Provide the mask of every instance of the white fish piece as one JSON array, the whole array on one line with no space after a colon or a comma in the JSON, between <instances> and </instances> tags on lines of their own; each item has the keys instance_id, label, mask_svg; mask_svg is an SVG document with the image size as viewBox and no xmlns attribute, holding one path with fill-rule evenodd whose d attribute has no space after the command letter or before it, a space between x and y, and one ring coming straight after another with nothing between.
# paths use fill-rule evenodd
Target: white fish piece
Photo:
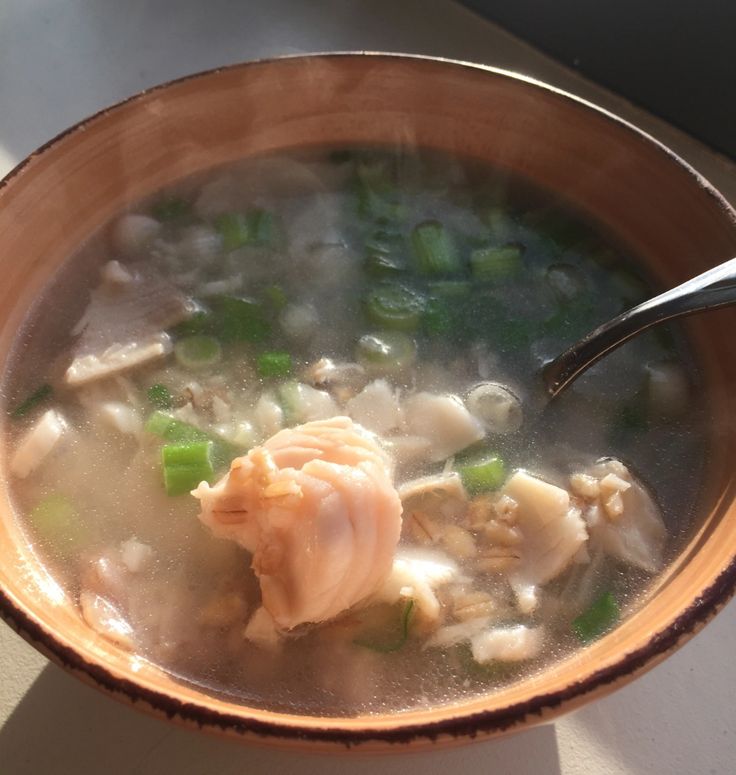
<instances>
[{"instance_id":1,"label":"white fish piece","mask_svg":"<svg viewBox=\"0 0 736 775\"><path fill-rule=\"evenodd\" d=\"M141 419L135 409L128 405L121 402L109 401L100 405L99 410L99 414L102 419L108 426L121 433L127 435L137 436L141 434L143 429L143 424Z\"/></svg>"},{"instance_id":2,"label":"white fish piece","mask_svg":"<svg viewBox=\"0 0 736 775\"><path fill-rule=\"evenodd\" d=\"M589 520L590 540L610 555L651 573L658 571L662 566L667 533L660 511L646 488L636 480L626 466L616 459L608 459L595 464L587 473L603 482L608 476L613 475L631 486L619 492L623 510L613 519L604 518L599 509L593 514L599 518Z\"/></svg>"},{"instance_id":3,"label":"white fish piece","mask_svg":"<svg viewBox=\"0 0 736 775\"><path fill-rule=\"evenodd\" d=\"M520 562L508 579L516 593L519 606L523 612L528 613L536 607L536 587L553 579L566 568L588 537L586 526L579 509L571 506L569 492L535 477L523 471L516 471L504 486L502 493L512 498L518 505L516 524L525 538L519 548Z\"/></svg>"},{"instance_id":4,"label":"white fish piece","mask_svg":"<svg viewBox=\"0 0 736 775\"><path fill-rule=\"evenodd\" d=\"M69 386L77 386L112 376L129 370L164 357L172 351L173 347L170 337L164 333L160 333L139 341L135 341L124 344L113 344L98 354L88 354L75 357L65 373L64 380Z\"/></svg>"},{"instance_id":5,"label":"white fish piece","mask_svg":"<svg viewBox=\"0 0 736 775\"><path fill-rule=\"evenodd\" d=\"M265 393L260 396L254 410L254 419L263 437L267 437L276 433L284 427L284 413L282 407L270 393Z\"/></svg>"},{"instance_id":6,"label":"white fish piece","mask_svg":"<svg viewBox=\"0 0 736 775\"><path fill-rule=\"evenodd\" d=\"M133 645L133 629L116 607L102 596L84 589L80 594L79 601L82 616L86 623L100 635L125 648L131 649Z\"/></svg>"},{"instance_id":7,"label":"white fish piece","mask_svg":"<svg viewBox=\"0 0 736 775\"><path fill-rule=\"evenodd\" d=\"M438 628L432 635L423 645L423 649L438 647L444 648L471 640L472 637L477 635L488 628L491 618L486 616Z\"/></svg>"},{"instance_id":8,"label":"white fish piece","mask_svg":"<svg viewBox=\"0 0 736 775\"><path fill-rule=\"evenodd\" d=\"M420 392L406 399L403 404L405 424L409 434L423 436L431 441L432 447L429 459L434 462L443 460L484 438L485 434L482 424L470 414L460 399L453 395L438 395L426 392Z\"/></svg>"},{"instance_id":9,"label":"white fish piece","mask_svg":"<svg viewBox=\"0 0 736 775\"><path fill-rule=\"evenodd\" d=\"M308 303L302 304L290 304L286 306L279 316L279 323L286 336L297 342L305 342L310 340L318 330L320 322L318 313L313 305Z\"/></svg>"},{"instance_id":10,"label":"white fish piece","mask_svg":"<svg viewBox=\"0 0 736 775\"><path fill-rule=\"evenodd\" d=\"M380 435L386 434L399 427L401 420L401 410L397 391L392 388L386 380L378 379L371 382L359 393L348 401L345 406L347 412L354 420L370 430Z\"/></svg>"},{"instance_id":11,"label":"white fish piece","mask_svg":"<svg viewBox=\"0 0 736 775\"><path fill-rule=\"evenodd\" d=\"M21 439L10 461L10 472L20 478L25 478L39 467L58 444L68 427L66 421L58 411L52 409L45 412L38 421Z\"/></svg>"},{"instance_id":12,"label":"white fish piece","mask_svg":"<svg viewBox=\"0 0 736 775\"><path fill-rule=\"evenodd\" d=\"M202 502L200 518L216 535L236 541L253 553L252 567L259 579L263 605L281 630L288 630L305 623L326 621L373 595L384 583L391 570L401 528L401 502L393 486L390 460L373 435L345 416L312 422L281 431L231 464L230 472L212 487L203 482L192 494Z\"/></svg>"},{"instance_id":13,"label":"white fish piece","mask_svg":"<svg viewBox=\"0 0 736 775\"><path fill-rule=\"evenodd\" d=\"M311 421L328 419L335 416L339 411L338 407L331 395L327 391L317 389L305 383L288 383L281 386L278 391L279 397L286 416L290 423L301 423Z\"/></svg>"},{"instance_id":14,"label":"white fish piece","mask_svg":"<svg viewBox=\"0 0 736 775\"><path fill-rule=\"evenodd\" d=\"M151 546L140 541L134 536L121 543L120 548L120 558L124 566L132 573L139 573L145 569L150 563L153 557L153 550Z\"/></svg>"},{"instance_id":15,"label":"white fish piece","mask_svg":"<svg viewBox=\"0 0 736 775\"><path fill-rule=\"evenodd\" d=\"M275 650L281 645L281 636L274 620L266 608L261 606L253 613L246 626L244 633L244 638L263 648L270 650Z\"/></svg>"},{"instance_id":16,"label":"white fish piece","mask_svg":"<svg viewBox=\"0 0 736 775\"><path fill-rule=\"evenodd\" d=\"M535 658L541 653L544 637L544 630L541 626L531 628L524 625L517 625L508 627L497 627L479 633L471 637L471 647L473 658L481 664L494 660L505 661L523 661Z\"/></svg>"},{"instance_id":17,"label":"white fish piece","mask_svg":"<svg viewBox=\"0 0 736 775\"><path fill-rule=\"evenodd\" d=\"M113 244L116 249L125 254L134 254L152 242L161 233L161 223L155 219L145 215L133 213L127 213L120 217L113 228L112 237Z\"/></svg>"},{"instance_id":18,"label":"white fish piece","mask_svg":"<svg viewBox=\"0 0 736 775\"><path fill-rule=\"evenodd\" d=\"M421 436L400 434L395 436L384 438L384 445L390 452L398 468L406 467L418 461L427 459L432 447L431 442L426 438Z\"/></svg>"},{"instance_id":19,"label":"white fish piece","mask_svg":"<svg viewBox=\"0 0 736 775\"><path fill-rule=\"evenodd\" d=\"M450 472L420 477L404 483L398 489L399 496L404 504L416 499L430 497L436 497L440 499L454 498L464 502L468 502L468 496L463 485L460 475L456 472Z\"/></svg>"},{"instance_id":20,"label":"white fish piece","mask_svg":"<svg viewBox=\"0 0 736 775\"><path fill-rule=\"evenodd\" d=\"M439 551L403 547L396 553L390 574L383 585L377 592L374 598L375 602L395 603L403 597L411 597L415 603L417 613L428 623L435 624L439 621L441 606L435 592L440 587L458 579L460 575L456 563Z\"/></svg>"}]
</instances>

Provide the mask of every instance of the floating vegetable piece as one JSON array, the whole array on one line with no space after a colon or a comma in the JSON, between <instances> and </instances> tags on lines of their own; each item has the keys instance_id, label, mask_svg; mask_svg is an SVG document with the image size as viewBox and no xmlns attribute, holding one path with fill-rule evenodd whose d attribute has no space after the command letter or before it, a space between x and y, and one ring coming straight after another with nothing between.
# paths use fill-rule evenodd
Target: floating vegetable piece
<instances>
[{"instance_id":1,"label":"floating vegetable piece","mask_svg":"<svg viewBox=\"0 0 736 775\"><path fill-rule=\"evenodd\" d=\"M572 629L582 643L588 643L596 639L612 628L620 617L619 605L611 592L607 591L594 601L589 608L572 622Z\"/></svg>"}]
</instances>

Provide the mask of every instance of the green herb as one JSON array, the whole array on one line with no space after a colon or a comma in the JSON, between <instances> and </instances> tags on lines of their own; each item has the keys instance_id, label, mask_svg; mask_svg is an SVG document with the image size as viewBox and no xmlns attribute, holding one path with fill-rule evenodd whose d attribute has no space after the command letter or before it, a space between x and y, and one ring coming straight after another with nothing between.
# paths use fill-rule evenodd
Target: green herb
<instances>
[{"instance_id":1,"label":"green herb","mask_svg":"<svg viewBox=\"0 0 736 775\"><path fill-rule=\"evenodd\" d=\"M250 225L246 216L241 213L226 213L217 217L214 223L215 227L222 237L222 242L224 250L231 251L246 245L250 241L251 237Z\"/></svg>"},{"instance_id":2,"label":"green herb","mask_svg":"<svg viewBox=\"0 0 736 775\"><path fill-rule=\"evenodd\" d=\"M369 291L366 297L364 306L366 315L371 322L378 326L401 331L414 331L419 327L425 303L425 298L417 292L402 285L388 283L376 287Z\"/></svg>"},{"instance_id":3,"label":"green herb","mask_svg":"<svg viewBox=\"0 0 736 775\"><path fill-rule=\"evenodd\" d=\"M157 383L148 388L146 395L149 403L158 409L168 409L172 407L173 403L173 398L171 393L167 387L161 384Z\"/></svg>"},{"instance_id":4,"label":"green herb","mask_svg":"<svg viewBox=\"0 0 736 775\"><path fill-rule=\"evenodd\" d=\"M210 482L214 476L214 471L212 459L212 451L213 443L209 440L182 444L166 445L162 447L162 456L163 474L166 491L169 496L176 496L184 494L197 487L200 482L205 481Z\"/></svg>"},{"instance_id":5,"label":"green herb","mask_svg":"<svg viewBox=\"0 0 736 775\"><path fill-rule=\"evenodd\" d=\"M490 247L473 250L470 256L470 264L473 277L482 282L492 282L506 279L518 275L523 268L522 260L523 248L517 244L508 244L501 247Z\"/></svg>"},{"instance_id":6,"label":"green herb","mask_svg":"<svg viewBox=\"0 0 736 775\"><path fill-rule=\"evenodd\" d=\"M410 366L416 359L417 350L415 342L403 332L394 331L388 332L366 334L359 339L356 348L356 360L365 368L372 373L386 374L397 373Z\"/></svg>"},{"instance_id":7,"label":"green herb","mask_svg":"<svg viewBox=\"0 0 736 775\"><path fill-rule=\"evenodd\" d=\"M500 457L494 455L481 461L460 466L457 469L465 488L471 496L498 489L503 483L505 479L505 467L503 461Z\"/></svg>"},{"instance_id":8,"label":"green herb","mask_svg":"<svg viewBox=\"0 0 736 775\"><path fill-rule=\"evenodd\" d=\"M261 354L257 359L257 369L259 376L265 379L281 379L286 377L292 372L292 359L289 353L280 351L273 351Z\"/></svg>"},{"instance_id":9,"label":"green herb","mask_svg":"<svg viewBox=\"0 0 736 775\"><path fill-rule=\"evenodd\" d=\"M152 435L156 436L173 445L184 445L196 442L212 442L211 458L216 471L228 466L231 461L242 451L237 447L217 437L211 435L189 424L176 419L158 409L150 415L144 426L144 430Z\"/></svg>"},{"instance_id":10,"label":"green herb","mask_svg":"<svg viewBox=\"0 0 736 775\"><path fill-rule=\"evenodd\" d=\"M390 653L398 651L403 648L408 639L411 621L414 608L414 599L409 599L401 612L399 624L399 631L397 635L391 635L387 638L370 637L353 640L354 644L381 653Z\"/></svg>"},{"instance_id":11,"label":"green herb","mask_svg":"<svg viewBox=\"0 0 736 775\"><path fill-rule=\"evenodd\" d=\"M52 395L53 390L50 384L45 383L39 387L34 391L16 407L9 412L10 417L17 419L26 415L37 406L43 402Z\"/></svg>"},{"instance_id":12,"label":"green herb","mask_svg":"<svg viewBox=\"0 0 736 775\"><path fill-rule=\"evenodd\" d=\"M184 367L190 369L197 369L206 368L218 363L221 357L221 347L218 341L213 337L205 335L194 335L177 341L174 347L175 359Z\"/></svg>"},{"instance_id":13,"label":"green herb","mask_svg":"<svg viewBox=\"0 0 736 775\"><path fill-rule=\"evenodd\" d=\"M224 342L231 342L238 341L256 343L262 342L268 338L271 332L271 326L267 319L263 307L258 303L250 299L223 296L212 299L212 317L208 325L211 333Z\"/></svg>"},{"instance_id":14,"label":"green herb","mask_svg":"<svg viewBox=\"0 0 736 775\"><path fill-rule=\"evenodd\" d=\"M281 311L288 303L288 298L286 293L280 285L276 284L272 284L264 288L262 293L263 297L276 312Z\"/></svg>"},{"instance_id":15,"label":"green herb","mask_svg":"<svg viewBox=\"0 0 736 775\"><path fill-rule=\"evenodd\" d=\"M620 608L613 594L608 590L591 604L589 608L572 622L572 629L581 642L588 643L594 640L612 628L620 616Z\"/></svg>"},{"instance_id":16,"label":"green herb","mask_svg":"<svg viewBox=\"0 0 736 775\"><path fill-rule=\"evenodd\" d=\"M355 183L355 188L358 214L364 218L371 219L380 223L389 223L401 220L405 217L405 209L400 203L398 193L389 175L386 164L382 162L362 162L357 165Z\"/></svg>"},{"instance_id":17,"label":"green herb","mask_svg":"<svg viewBox=\"0 0 736 775\"><path fill-rule=\"evenodd\" d=\"M417 269L422 275L445 275L459 272L462 268L458 249L452 237L442 224L437 221L426 221L416 226L412 232L411 238Z\"/></svg>"},{"instance_id":18,"label":"green herb","mask_svg":"<svg viewBox=\"0 0 736 775\"><path fill-rule=\"evenodd\" d=\"M422 326L424 331L430 336L441 336L450 334L454 330L456 323L452 308L445 299L432 298L427 301L422 318Z\"/></svg>"}]
</instances>

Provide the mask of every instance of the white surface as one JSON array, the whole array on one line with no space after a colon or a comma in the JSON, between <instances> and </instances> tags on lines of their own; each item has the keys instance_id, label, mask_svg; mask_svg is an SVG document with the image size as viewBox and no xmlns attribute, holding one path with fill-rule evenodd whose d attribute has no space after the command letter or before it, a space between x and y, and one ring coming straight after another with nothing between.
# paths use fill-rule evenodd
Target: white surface
<instances>
[{"instance_id":1,"label":"white surface","mask_svg":"<svg viewBox=\"0 0 736 775\"><path fill-rule=\"evenodd\" d=\"M107 773L206 775L268 772L314 774L375 772L432 775L440 772L589 775L689 773L707 775L736 772L736 675L732 650L736 637L736 604L731 604L706 630L665 663L621 691L553 724L503 740L428 754L381 758L300 756L241 746L182 730L137 713L84 686L44 660L8 628L0 623L0 774L5 775ZM44 141L87 114L153 84L202 69L251 58L302 51L364 49L407 51L474 60L531 74L585 96L648 127L649 131L677 149L736 202L736 174L732 165L704 151L697 143L577 77L448 0L271 0L244 2L220 0L124 0L0 0L0 175Z\"/></svg>"}]
</instances>

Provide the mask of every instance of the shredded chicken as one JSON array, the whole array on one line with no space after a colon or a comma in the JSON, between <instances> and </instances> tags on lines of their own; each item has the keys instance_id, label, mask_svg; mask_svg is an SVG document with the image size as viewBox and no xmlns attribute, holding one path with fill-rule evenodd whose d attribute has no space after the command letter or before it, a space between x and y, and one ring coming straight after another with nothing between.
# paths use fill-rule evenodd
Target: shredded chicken
<instances>
[{"instance_id":1,"label":"shredded chicken","mask_svg":"<svg viewBox=\"0 0 736 775\"><path fill-rule=\"evenodd\" d=\"M253 553L252 566L260 581L263 605L282 631L304 623L325 621L372 596L388 578L401 528L401 503L393 486L390 460L372 435L348 418L339 417L324 421L316 421L279 432L260 447L233 461L230 472L212 488L204 482L192 494L202 502L201 519L216 535L234 540Z\"/></svg>"},{"instance_id":2,"label":"shredded chicken","mask_svg":"<svg viewBox=\"0 0 736 775\"><path fill-rule=\"evenodd\" d=\"M477 633L470 638L473 657L478 663L485 663L493 660L506 661L520 661L532 659L539 655L543 644L544 632L542 627L531 628L524 625L518 625L507 627L499 627Z\"/></svg>"}]
</instances>

